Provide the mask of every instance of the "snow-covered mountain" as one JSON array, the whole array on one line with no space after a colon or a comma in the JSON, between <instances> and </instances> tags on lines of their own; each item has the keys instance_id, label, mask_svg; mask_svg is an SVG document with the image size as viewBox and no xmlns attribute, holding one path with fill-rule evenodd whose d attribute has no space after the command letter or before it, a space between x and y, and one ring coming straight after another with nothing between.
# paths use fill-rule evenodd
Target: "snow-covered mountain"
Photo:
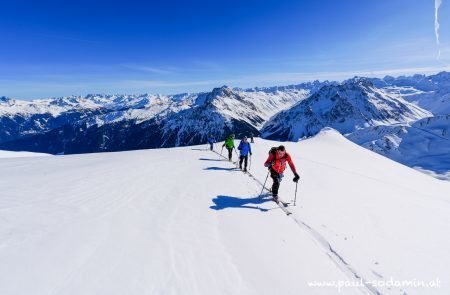
<instances>
[{"instance_id":1,"label":"snow-covered mountain","mask_svg":"<svg viewBox=\"0 0 450 295\"><path fill-rule=\"evenodd\" d=\"M444 115L450 114L450 72L442 72L437 74L428 76L424 75L414 75L410 77L403 76L395 78L391 76L387 76L383 79L371 78L370 81L379 88L391 93L400 95L407 100L435 114Z\"/></svg>"},{"instance_id":2,"label":"snow-covered mountain","mask_svg":"<svg viewBox=\"0 0 450 295\"><path fill-rule=\"evenodd\" d=\"M204 93L167 96L105 96L91 95L84 98L65 98L50 100L42 100L29 102L8 100L0 104L0 124L5 126L0 141L0 146L5 149L56 153L71 153L126 150L148 148L179 146L204 142L208 134L213 133L219 140L229 133L243 134L251 132L258 136L261 125L277 112L286 108L305 98L313 91L319 88L320 82L314 82L287 87L243 90L224 87L214 89L210 92Z\"/></svg>"},{"instance_id":3,"label":"snow-covered mountain","mask_svg":"<svg viewBox=\"0 0 450 295\"><path fill-rule=\"evenodd\" d=\"M330 127L334 128L343 134L347 134L356 130L373 126L385 125L406 124L431 116L431 113L406 101L399 96L393 96L380 89L376 88L371 82L363 78L355 78L338 85L332 85L323 87L318 91L289 109L278 114L265 124L261 131L264 138L295 141L301 138L316 135L323 127Z\"/></svg>"},{"instance_id":4,"label":"snow-covered mountain","mask_svg":"<svg viewBox=\"0 0 450 295\"><path fill-rule=\"evenodd\" d=\"M440 115L420 120L411 125L383 126L372 127L358 130L348 135L347 138L360 145L385 156L404 164L424 171L432 174L436 177L450 180L450 139L449 135L450 129L450 115Z\"/></svg>"},{"instance_id":5,"label":"snow-covered mountain","mask_svg":"<svg viewBox=\"0 0 450 295\"><path fill-rule=\"evenodd\" d=\"M0 159L0 294L111 294L227 294L350 294L409 294L446 295L450 293L450 240L447 235L450 230L450 182L439 181L354 144L333 130L326 130L313 138L299 142L284 143L300 173L296 206L287 208L293 212L288 216L266 197L258 199L267 171L263 165L269 148L280 143L257 138L253 148L251 171L254 179L237 170L234 165L200 146L112 153L6 159ZM286 200L294 199L295 187L292 172L286 171L279 195ZM215 150L221 152L219 142Z\"/></svg>"},{"instance_id":6,"label":"snow-covered mountain","mask_svg":"<svg viewBox=\"0 0 450 295\"><path fill-rule=\"evenodd\" d=\"M445 97L440 100L430 100L427 111L419 106L426 104L426 100L413 101L421 95L436 95L440 90L439 85L449 83L447 74L439 74L426 79L421 75L416 75L408 79L404 77L394 81L388 77L383 79L402 86L388 86L380 79L356 78L350 79L338 85L325 86L309 97L289 109L279 113L268 121L261 130L263 136L271 139L296 141L301 138L316 135L323 127L332 127L348 137L352 141L380 154L441 179L450 179L450 140L448 134L450 127L449 115L432 114L433 107L443 106L447 103ZM433 88L432 92L425 92L426 87ZM420 86L423 90L413 88ZM408 83L413 86L403 86ZM446 91L444 86L441 91Z\"/></svg>"},{"instance_id":7,"label":"snow-covered mountain","mask_svg":"<svg viewBox=\"0 0 450 295\"><path fill-rule=\"evenodd\" d=\"M133 119L137 122L141 122L160 114L176 112L192 105L196 95L183 94L171 96L153 95L88 95L84 97L67 97L52 99L25 101L3 98L0 102L0 124L2 128L0 132L0 143L32 135L41 134L65 126L72 126L85 123L89 126L107 124L129 119Z\"/></svg>"},{"instance_id":8,"label":"snow-covered mountain","mask_svg":"<svg viewBox=\"0 0 450 295\"><path fill-rule=\"evenodd\" d=\"M239 137L251 133L255 135L259 135L259 129L268 119L281 110L285 109L299 101L305 98L310 94L310 90L305 88L295 88L279 90L237 91L225 86L224 87L213 89L212 92L199 96L195 106L177 113L167 119L162 126L162 136L163 142L162 146L179 146L205 142L208 134L212 133L216 138L220 139L224 138L227 134L234 133Z\"/></svg>"},{"instance_id":9,"label":"snow-covered mountain","mask_svg":"<svg viewBox=\"0 0 450 295\"><path fill-rule=\"evenodd\" d=\"M317 81L295 85L243 89L224 87L214 89L210 92L172 95L89 95L85 97L68 97L30 101L15 100L4 97L0 98L0 149L64 154L142 149L190 145L204 143L208 134L212 134L219 140L232 132L238 137L252 133L273 139L293 140L314 135L325 127L333 127L357 143L390 158L410 166L431 171L446 179L450 171L450 166L444 157L449 147L445 139L430 140L425 132L420 132L413 126L415 122L430 122L428 118L448 115L450 111L450 73L444 72L430 76L420 75L378 78L357 77L341 82ZM447 119L432 119L443 123L440 131L450 128ZM434 142L425 148L422 142Z\"/></svg>"}]
</instances>

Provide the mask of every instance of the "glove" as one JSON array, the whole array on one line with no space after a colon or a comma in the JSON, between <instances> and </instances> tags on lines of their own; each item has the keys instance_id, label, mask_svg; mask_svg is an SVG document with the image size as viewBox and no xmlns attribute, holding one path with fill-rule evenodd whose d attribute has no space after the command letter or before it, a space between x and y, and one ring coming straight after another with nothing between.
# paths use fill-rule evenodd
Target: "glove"
<instances>
[{"instance_id":1,"label":"glove","mask_svg":"<svg viewBox=\"0 0 450 295\"><path fill-rule=\"evenodd\" d=\"M265 163L264 166L270 168L271 167L271 163Z\"/></svg>"},{"instance_id":2,"label":"glove","mask_svg":"<svg viewBox=\"0 0 450 295\"><path fill-rule=\"evenodd\" d=\"M300 178L300 177L297 173L293 174L296 176L293 178L293 182L296 182L297 183Z\"/></svg>"},{"instance_id":3,"label":"glove","mask_svg":"<svg viewBox=\"0 0 450 295\"><path fill-rule=\"evenodd\" d=\"M250 151L250 156L252 156L252 153Z\"/></svg>"}]
</instances>

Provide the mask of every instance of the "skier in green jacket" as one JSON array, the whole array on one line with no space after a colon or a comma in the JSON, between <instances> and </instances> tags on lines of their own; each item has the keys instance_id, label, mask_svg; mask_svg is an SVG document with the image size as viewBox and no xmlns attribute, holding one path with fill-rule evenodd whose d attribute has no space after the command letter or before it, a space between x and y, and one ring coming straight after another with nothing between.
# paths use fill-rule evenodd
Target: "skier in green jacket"
<instances>
[{"instance_id":1,"label":"skier in green jacket","mask_svg":"<svg viewBox=\"0 0 450 295\"><path fill-rule=\"evenodd\" d=\"M228 151L228 155L229 161L232 161L232 152L235 147L234 142L234 134L230 134L226 139L223 145L224 146L226 147Z\"/></svg>"}]
</instances>

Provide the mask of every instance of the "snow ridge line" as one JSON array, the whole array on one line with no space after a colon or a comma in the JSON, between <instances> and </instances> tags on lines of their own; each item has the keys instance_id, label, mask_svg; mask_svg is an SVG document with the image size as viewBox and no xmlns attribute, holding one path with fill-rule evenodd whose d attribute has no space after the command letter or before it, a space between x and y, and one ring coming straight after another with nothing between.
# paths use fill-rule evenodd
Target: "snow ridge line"
<instances>
[{"instance_id":1,"label":"snow ridge line","mask_svg":"<svg viewBox=\"0 0 450 295\"><path fill-rule=\"evenodd\" d=\"M338 253L332 246L328 240L317 231L300 219L293 216L293 214L287 214L300 228L308 232L308 233L312 238L315 243L319 246L336 266L340 270L348 277L351 279L361 280L365 288L365 294L381 295L382 293L373 286L366 283L366 280L348 263L344 260L343 256ZM270 191L264 184L248 171L247 170L247 174L256 182L268 191ZM214 150L211 151L225 159L227 158Z\"/></svg>"}]
</instances>

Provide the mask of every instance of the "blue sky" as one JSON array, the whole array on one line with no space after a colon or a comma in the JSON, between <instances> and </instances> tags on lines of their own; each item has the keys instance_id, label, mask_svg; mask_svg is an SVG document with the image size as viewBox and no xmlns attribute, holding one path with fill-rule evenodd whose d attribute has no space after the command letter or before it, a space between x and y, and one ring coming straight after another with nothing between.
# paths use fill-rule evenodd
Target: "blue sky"
<instances>
[{"instance_id":1,"label":"blue sky","mask_svg":"<svg viewBox=\"0 0 450 295\"><path fill-rule=\"evenodd\" d=\"M450 68L450 0L443 0L439 13L441 58L437 59L438 49L434 33L434 0L364 0L256 1L252 0L204 1L58 1L16 1L0 2L0 95L24 99L96 93L171 93L205 91L223 85L243 87L284 85L317 79L339 80L357 75L380 76L387 74L431 73Z\"/></svg>"}]
</instances>

